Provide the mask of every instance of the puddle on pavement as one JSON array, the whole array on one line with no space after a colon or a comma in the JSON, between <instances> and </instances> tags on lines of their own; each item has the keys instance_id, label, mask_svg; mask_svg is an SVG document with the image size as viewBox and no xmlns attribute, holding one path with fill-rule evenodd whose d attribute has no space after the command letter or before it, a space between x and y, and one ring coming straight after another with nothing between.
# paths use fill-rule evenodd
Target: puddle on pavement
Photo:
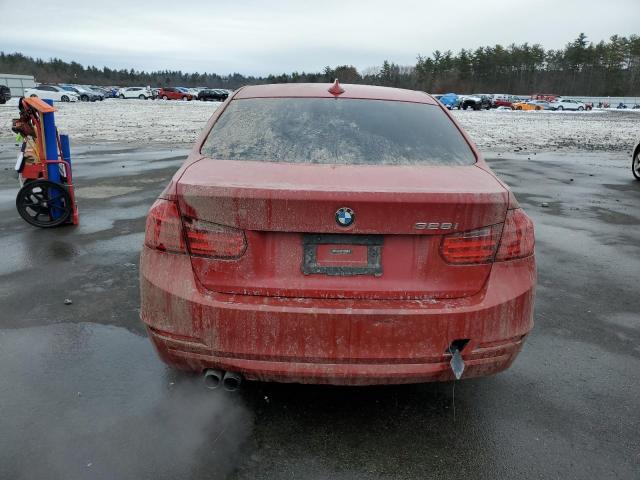
<instances>
[{"instance_id":1,"label":"puddle on pavement","mask_svg":"<svg viewBox=\"0 0 640 480\"><path fill-rule=\"evenodd\" d=\"M212 468L222 476L231 469L239 447L250 433L251 419L239 398L205 390L197 377L177 377L158 360L147 338L136 335L122 328L84 323L80 324L62 324L13 330L0 330L0 423L0 469L2 478L100 479L115 478L189 478Z\"/></svg>"}]
</instances>

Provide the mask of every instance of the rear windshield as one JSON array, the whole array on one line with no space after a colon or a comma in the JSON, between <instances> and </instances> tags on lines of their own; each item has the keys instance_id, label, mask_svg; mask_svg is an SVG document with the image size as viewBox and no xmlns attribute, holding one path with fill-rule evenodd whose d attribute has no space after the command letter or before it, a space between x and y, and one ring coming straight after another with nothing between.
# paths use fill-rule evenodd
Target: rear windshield
<instances>
[{"instance_id":1,"label":"rear windshield","mask_svg":"<svg viewBox=\"0 0 640 480\"><path fill-rule=\"evenodd\" d=\"M468 144L453 123L439 107L434 105L393 101L319 98L262 98L233 100L214 125L202 149L202 154L215 159L299 163L362 165L469 165L475 163L475 157Z\"/></svg>"}]
</instances>

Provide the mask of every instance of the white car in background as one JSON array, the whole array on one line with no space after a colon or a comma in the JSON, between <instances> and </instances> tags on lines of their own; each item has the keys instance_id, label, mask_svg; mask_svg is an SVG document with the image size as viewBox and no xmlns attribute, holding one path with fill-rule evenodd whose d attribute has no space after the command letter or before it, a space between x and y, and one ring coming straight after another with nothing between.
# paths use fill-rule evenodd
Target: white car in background
<instances>
[{"instance_id":1,"label":"white car in background","mask_svg":"<svg viewBox=\"0 0 640 480\"><path fill-rule=\"evenodd\" d=\"M25 88L24 93L24 97L38 97L44 99L48 99L63 102L74 102L78 101L78 96L75 92L71 92L55 85L47 85L43 84L32 88Z\"/></svg>"},{"instance_id":2,"label":"white car in background","mask_svg":"<svg viewBox=\"0 0 640 480\"><path fill-rule=\"evenodd\" d=\"M147 100L145 99L153 98L153 93L150 87L126 87L119 90L117 95L120 99L131 98L137 98Z\"/></svg>"},{"instance_id":3,"label":"white car in background","mask_svg":"<svg viewBox=\"0 0 640 480\"><path fill-rule=\"evenodd\" d=\"M559 98L549 103L549 108L552 110L568 110L585 111L586 107L585 103L575 100Z\"/></svg>"}]
</instances>

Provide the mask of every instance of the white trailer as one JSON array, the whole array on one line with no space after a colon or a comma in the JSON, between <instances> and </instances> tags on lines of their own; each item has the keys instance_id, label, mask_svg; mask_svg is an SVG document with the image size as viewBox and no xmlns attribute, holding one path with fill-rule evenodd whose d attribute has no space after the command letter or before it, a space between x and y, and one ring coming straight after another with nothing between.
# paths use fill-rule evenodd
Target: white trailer
<instances>
[{"instance_id":1,"label":"white trailer","mask_svg":"<svg viewBox=\"0 0 640 480\"><path fill-rule=\"evenodd\" d=\"M8 74L0 73L0 85L5 85L9 87L11 91L11 96L15 98L24 96L24 88L32 88L36 85L34 76L26 75L22 75Z\"/></svg>"}]
</instances>

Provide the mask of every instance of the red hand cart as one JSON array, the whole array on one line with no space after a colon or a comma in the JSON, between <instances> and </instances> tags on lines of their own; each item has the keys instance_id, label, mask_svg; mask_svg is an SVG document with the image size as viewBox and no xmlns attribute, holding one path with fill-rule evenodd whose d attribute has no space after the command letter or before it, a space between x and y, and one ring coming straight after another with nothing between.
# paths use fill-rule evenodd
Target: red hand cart
<instances>
[{"instance_id":1,"label":"red hand cart","mask_svg":"<svg viewBox=\"0 0 640 480\"><path fill-rule=\"evenodd\" d=\"M16 198L16 207L22 218L32 225L46 228L66 224L78 224L79 218L75 199L71 165L64 155L60 137L52 121L46 130L44 118L45 114L53 113L57 109L42 100L35 98L21 98L19 102L20 118L13 121L13 131L23 136L23 142L16 166L21 186ZM56 158L51 158L52 144L47 142L55 142L53 151L56 152ZM46 133L56 138L46 138Z\"/></svg>"}]
</instances>

